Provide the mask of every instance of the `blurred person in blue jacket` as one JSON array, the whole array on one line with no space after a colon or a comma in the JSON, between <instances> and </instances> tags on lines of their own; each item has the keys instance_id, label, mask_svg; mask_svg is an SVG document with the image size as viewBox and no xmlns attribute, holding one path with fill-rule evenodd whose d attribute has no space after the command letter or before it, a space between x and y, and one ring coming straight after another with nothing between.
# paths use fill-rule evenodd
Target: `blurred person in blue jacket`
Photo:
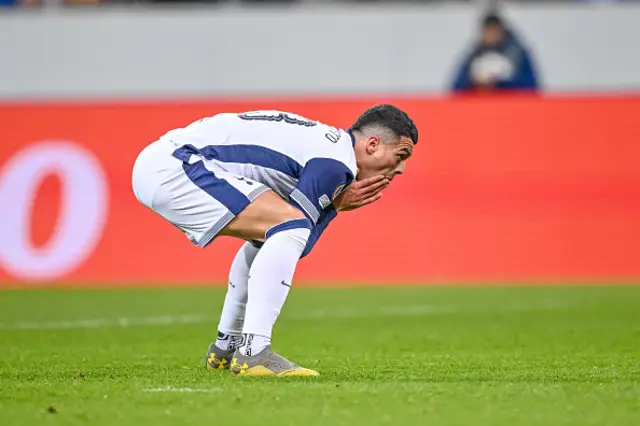
<instances>
[{"instance_id":1,"label":"blurred person in blue jacket","mask_svg":"<svg viewBox=\"0 0 640 426\"><path fill-rule=\"evenodd\" d=\"M469 54L463 60L456 74L453 86L454 92L463 92L479 90L492 90L496 91L515 90L539 90L538 78L530 54L511 29L507 27L501 17L493 12L483 18L480 39Z\"/></svg>"}]
</instances>

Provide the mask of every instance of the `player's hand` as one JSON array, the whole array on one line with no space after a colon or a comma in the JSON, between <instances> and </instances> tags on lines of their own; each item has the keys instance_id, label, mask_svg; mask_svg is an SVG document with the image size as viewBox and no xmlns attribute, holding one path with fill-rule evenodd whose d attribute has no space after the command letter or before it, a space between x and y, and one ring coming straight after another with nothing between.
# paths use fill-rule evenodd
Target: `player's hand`
<instances>
[{"instance_id":1,"label":"player's hand","mask_svg":"<svg viewBox=\"0 0 640 426\"><path fill-rule=\"evenodd\" d=\"M390 183L389 179L381 175L353 182L345 191L335 198L334 205L338 211L348 211L353 210L374 202L382 197L381 191L387 187Z\"/></svg>"},{"instance_id":2,"label":"player's hand","mask_svg":"<svg viewBox=\"0 0 640 426\"><path fill-rule=\"evenodd\" d=\"M494 87L497 81L493 78L488 76L484 76L479 78L474 79L475 86L481 89L490 89Z\"/></svg>"}]
</instances>

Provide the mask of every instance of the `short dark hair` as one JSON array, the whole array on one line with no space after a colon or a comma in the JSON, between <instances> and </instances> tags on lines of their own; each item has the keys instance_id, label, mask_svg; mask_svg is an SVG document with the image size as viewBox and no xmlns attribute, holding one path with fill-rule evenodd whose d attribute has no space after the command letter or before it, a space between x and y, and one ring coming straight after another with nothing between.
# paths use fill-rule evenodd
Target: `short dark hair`
<instances>
[{"instance_id":1,"label":"short dark hair","mask_svg":"<svg viewBox=\"0 0 640 426\"><path fill-rule=\"evenodd\" d=\"M382 127L388 129L399 137L409 137L415 145L418 141L418 130L416 126L409 116L402 110L390 104L380 104L368 109L360 115L356 121L350 128L352 131L361 131L368 127Z\"/></svg>"},{"instance_id":2,"label":"short dark hair","mask_svg":"<svg viewBox=\"0 0 640 426\"><path fill-rule=\"evenodd\" d=\"M483 27L490 26L497 26L504 29L505 25L503 19L496 13L487 13L482 20L482 25Z\"/></svg>"}]
</instances>

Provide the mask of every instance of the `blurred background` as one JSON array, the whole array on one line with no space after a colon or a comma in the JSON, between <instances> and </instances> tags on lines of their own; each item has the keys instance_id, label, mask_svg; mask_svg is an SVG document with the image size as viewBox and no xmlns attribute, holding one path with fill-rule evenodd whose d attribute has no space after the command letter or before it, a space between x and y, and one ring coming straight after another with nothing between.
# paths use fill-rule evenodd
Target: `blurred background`
<instances>
[{"instance_id":1,"label":"blurred background","mask_svg":"<svg viewBox=\"0 0 640 426\"><path fill-rule=\"evenodd\" d=\"M272 108L287 110L342 127L349 126L365 108L389 101L406 110L417 123L422 137L406 173L377 204L336 219L311 255L301 263L297 273L300 283L404 283L637 282L640 278L640 67L640 1L591 0L517 1L266 0L138 1L116 0L0 0L0 228L0 285L223 284L238 241L221 239L204 251L192 247L184 236L138 204L131 191L131 168L139 150L170 129L219 112Z\"/></svg>"}]
</instances>

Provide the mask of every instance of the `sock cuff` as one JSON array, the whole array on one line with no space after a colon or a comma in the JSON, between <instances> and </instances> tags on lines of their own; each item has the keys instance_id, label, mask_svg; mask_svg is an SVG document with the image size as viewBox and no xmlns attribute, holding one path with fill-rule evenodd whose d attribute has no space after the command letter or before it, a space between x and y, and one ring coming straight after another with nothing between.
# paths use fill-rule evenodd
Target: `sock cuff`
<instances>
[{"instance_id":1,"label":"sock cuff","mask_svg":"<svg viewBox=\"0 0 640 426\"><path fill-rule=\"evenodd\" d=\"M250 240L249 243L250 244L255 248L258 249L263 248L261 247L265 244L263 242L255 240Z\"/></svg>"},{"instance_id":2,"label":"sock cuff","mask_svg":"<svg viewBox=\"0 0 640 426\"><path fill-rule=\"evenodd\" d=\"M312 224L310 220L306 218L300 219L295 219L284 222L279 224L272 227L266 232L265 236L265 240L278 233L281 232L294 229L312 229Z\"/></svg>"}]
</instances>

